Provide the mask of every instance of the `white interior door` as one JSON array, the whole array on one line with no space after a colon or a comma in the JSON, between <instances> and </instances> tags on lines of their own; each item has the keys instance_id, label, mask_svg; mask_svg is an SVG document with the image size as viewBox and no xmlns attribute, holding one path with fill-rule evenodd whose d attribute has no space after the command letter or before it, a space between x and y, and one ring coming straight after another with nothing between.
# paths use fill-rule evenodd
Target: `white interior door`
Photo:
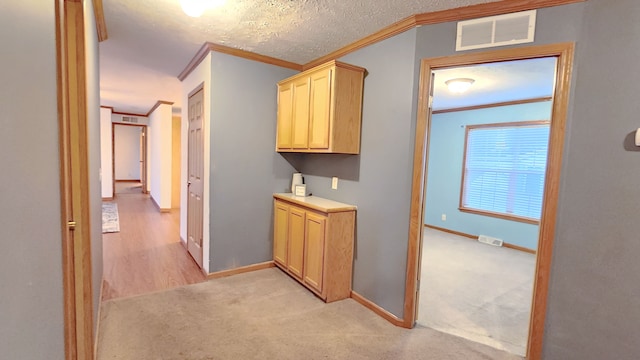
<instances>
[{"instance_id":1,"label":"white interior door","mask_svg":"<svg viewBox=\"0 0 640 360\"><path fill-rule=\"evenodd\" d=\"M189 98L188 103L188 116L189 120L188 141L188 188L187 211L187 247L190 254L201 268L203 267L203 182L204 168L203 121L203 90L201 89Z\"/></svg>"}]
</instances>

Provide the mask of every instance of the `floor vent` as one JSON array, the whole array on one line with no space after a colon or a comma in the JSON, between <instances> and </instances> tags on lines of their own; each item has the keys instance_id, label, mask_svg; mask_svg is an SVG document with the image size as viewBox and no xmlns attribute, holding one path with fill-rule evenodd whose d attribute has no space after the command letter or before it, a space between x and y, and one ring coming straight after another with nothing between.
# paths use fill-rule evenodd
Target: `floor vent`
<instances>
[{"instance_id":1,"label":"floor vent","mask_svg":"<svg viewBox=\"0 0 640 360\"><path fill-rule=\"evenodd\" d=\"M534 42L536 18L536 10L527 11L502 15L488 17L458 22L457 29L456 51L459 51Z\"/></svg>"},{"instance_id":2,"label":"floor vent","mask_svg":"<svg viewBox=\"0 0 640 360\"><path fill-rule=\"evenodd\" d=\"M478 240L479 242L490 245L495 246L499 246L499 247L503 245L503 240L501 239L496 238L484 235L479 235Z\"/></svg>"}]
</instances>

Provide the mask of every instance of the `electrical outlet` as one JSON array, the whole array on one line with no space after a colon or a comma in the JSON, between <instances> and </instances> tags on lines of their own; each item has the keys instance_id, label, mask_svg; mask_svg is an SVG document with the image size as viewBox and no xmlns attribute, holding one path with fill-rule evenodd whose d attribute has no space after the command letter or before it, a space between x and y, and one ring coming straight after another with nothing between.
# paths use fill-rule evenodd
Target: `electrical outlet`
<instances>
[{"instance_id":1,"label":"electrical outlet","mask_svg":"<svg viewBox=\"0 0 640 360\"><path fill-rule=\"evenodd\" d=\"M441 220L444 221L446 221L446 214L442 214L441 216Z\"/></svg>"},{"instance_id":2,"label":"electrical outlet","mask_svg":"<svg viewBox=\"0 0 640 360\"><path fill-rule=\"evenodd\" d=\"M332 180L331 187L334 191L335 190L338 188L338 179L337 177L333 177Z\"/></svg>"}]
</instances>

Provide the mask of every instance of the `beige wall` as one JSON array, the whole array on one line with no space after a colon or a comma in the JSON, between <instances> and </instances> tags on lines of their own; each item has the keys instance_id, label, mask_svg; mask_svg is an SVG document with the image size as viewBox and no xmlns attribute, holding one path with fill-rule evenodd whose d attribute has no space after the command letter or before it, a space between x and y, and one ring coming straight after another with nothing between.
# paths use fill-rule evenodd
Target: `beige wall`
<instances>
[{"instance_id":1,"label":"beige wall","mask_svg":"<svg viewBox=\"0 0 640 360\"><path fill-rule=\"evenodd\" d=\"M181 184L180 180L181 158L181 116L173 116L172 121L172 182L171 180L172 191L171 200L172 208L180 208L180 188Z\"/></svg>"},{"instance_id":2,"label":"beige wall","mask_svg":"<svg viewBox=\"0 0 640 360\"><path fill-rule=\"evenodd\" d=\"M171 209L172 205L171 203L172 159L172 110L171 105L165 104L161 104L149 115L149 125L147 129L150 140L150 145L148 149L150 160L148 165L150 169L150 174L148 181L150 184L150 193L152 198L162 210Z\"/></svg>"},{"instance_id":3,"label":"beige wall","mask_svg":"<svg viewBox=\"0 0 640 360\"><path fill-rule=\"evenodd\" d=\"M100 130L101 138L100 142L101 148L101 168L102 182L101 186L102 192L102 198L107 198L105 199L113 198L113 179L112 128L112 112L111 108L100 108Z\"/></svg>"}]
</instances>

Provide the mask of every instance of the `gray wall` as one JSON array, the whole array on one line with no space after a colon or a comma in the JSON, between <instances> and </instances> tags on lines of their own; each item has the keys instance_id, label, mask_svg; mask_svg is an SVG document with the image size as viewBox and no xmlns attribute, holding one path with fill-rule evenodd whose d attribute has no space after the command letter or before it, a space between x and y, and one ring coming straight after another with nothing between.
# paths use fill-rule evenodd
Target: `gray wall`
<instances>
[{"instance_id":1,"label":"gray wall","mask_svg":"<svg viewBox=\"0 0 640 360\"><path fill-rule=\"evenodd\" d=\"M591 0L587 2L539 10L535 45L574 41L578 44L572 84L559 204L558 220L551 273L543 359L636 359L640 353L637 336L640 331L640 291L636 279L640 272L639 211L640 149L632 145L632 131L639 127L637 93L640 74L637 70L640 48L638 44L640 5L633 0L615 1ZM397 155L406 143L406 136L373 119L384 117L382 107L396 107L396 116L387 118L400 128L409 123L408 114L414 119L415 106L399 99L410 94L418 76L417 67L411 79L405 79L408 65L401 66L402 59L397 59L392 75L377 74L383 69L374 64L398 55L382 50L401 41L403 34L349 55L344 60L367 68L370 72L366 79L361 155L353 157L306 155L298 160L303 171L314 194L358 205L357 252L354 275L354 289L398 316L402 316L402 297L397 283L404 283L408 189L402 186L389 187L389 178L407 180L409 165L401 164L402 157ZM455 22L417 28L416 59L454 54ZM353 181L342 181L340 191L329 191L330 177L341 173ZM375 154L378 174L364 173L368 157ZM385 76L403 81L374 82L375 76ZM397 255L389 249L395 246L403 253ZM367 144L376 142L378 149L369 149ZM411 140L416 126L411 123ZM370 131L369 126L376 126L376 131Z\"/></svg>"},{"instance_id":2,"label":"gray wall","mask_svg":"<svg viewBox=\"0 0 640 360\"><path fill-rule=\"evenodd\" d=\"M87 59L87 105L88 109L87 118L88 126L87 131L89 151L89 179L90 201L91 235L92 276L94 315L94 331L97 325L98 308L100 303L100 297L103 273L102 220L101 167L100 105L99 82L99 71L98 40L92 1L85 1L85 36Z\"/></svg>"},{"instance_id":3,"label":"gray wall","mask_svg":"<svg viewBox=\"0 0 640 360\"><path fill-rule=\"evenodd\" d=\"M361 155L337 155L329 154L301 155L299 170L303 172L309 191L315 195L357 205L357 230L353 282L353 290L400 317L403 308L408 237L414 136L416 117L415 110L417 102L417 66L415 58L416 30L414 29L351 54L340 60L367 68L368 73L365 78L361 143ZM340 178L337 191L330 188L332 175Z\"/></svg>"},{"instance_id":4,"label":"gray wall","mask_svg":"<svg viewBox=\"0 0 640 360\"><path fill-rule=\"evenodd\" d=\"M403 317L403 310L413 153L415 131L417 92L420 59L455 54L456 22L450 22L417 28L347 55L340 60L367 68L368 74L365 79L361 154L357 156L329 155L299 155L296 160L298 169L302 171L308 184L309 191L316 195L358 205L356 249L353 283L354 290L399 317ZM580 35L584 3L538 10L536 40L534 45L577 41ZM330 190L331 176L342 177L338 190Z\"/></svg>"},{"instance_id":5,"label":"gray wall","mask_svg":"<svg viewBox=\"0 0 640 360\"><path fill-rule=\"evenodd\" d=\"M0 256L0 357L7 359L64 359L62 263L61 245L56 72L55 18L53 1L28 0L16 2L1 2L0 7L0 46L3 50L0 71L0 166L0 226L2 245Z\"/></svg>"},{"instance_id":6,"label":"gray wall","mask_svg":"<svg viewBox=\"0 0 640 360\"><path fill-rule=\"evenodd\" d=\"M272 193L285 191L289 185L294 168L275 151L277 82L296 73L295 71L219 53L212 52L211 105L211 153L210 272L218 271L272 260Z\"/></svg>"},{"instance_id":7,"label":"gray wall","mask_svg":"<svg viewBox=\"0 0 640 360\"><path fill-rule=\"evenodd\" d=\"M569 126L561 188L556 240L552 264L544 352L544 359L638 359L640 355L640 314L638 277L640 273L640 148L634 146L631 133L640 126L640 104L637 99L640 80L638 61L640 57L640 4L635 0L588 0L586 4L584 21L577 52L576 85L574 89L573 115Z\"/></svg>"}]
</instances>

